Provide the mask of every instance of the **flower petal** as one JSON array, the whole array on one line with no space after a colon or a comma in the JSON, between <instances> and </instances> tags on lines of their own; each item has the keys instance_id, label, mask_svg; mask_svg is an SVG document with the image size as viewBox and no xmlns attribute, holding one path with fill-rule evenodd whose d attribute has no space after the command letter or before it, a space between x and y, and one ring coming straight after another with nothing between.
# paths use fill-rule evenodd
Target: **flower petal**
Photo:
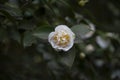
<instances>
[{"instance_id":1,"label":"flower petal","mask_svg":"<svg viewBox=\"0 0 120 80\"><path fill-rule=\"evenodd\" d=\"M55 50L60 51L58 50L68 51L71 47L72 49L72 47L74 43L75 35L70 28L65 25L59 25L55 28L55 32L51 32L48 37L49 42Z\"/></svg>"}]
</instances>

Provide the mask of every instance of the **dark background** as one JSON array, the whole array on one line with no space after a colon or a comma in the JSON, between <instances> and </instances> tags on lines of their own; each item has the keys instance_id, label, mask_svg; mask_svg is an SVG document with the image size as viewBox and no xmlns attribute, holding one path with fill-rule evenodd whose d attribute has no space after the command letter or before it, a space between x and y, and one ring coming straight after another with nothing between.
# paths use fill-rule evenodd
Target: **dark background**
<instances>
[{"instance_id":1,"label":"dark background","mask_svg":"<svg viewBox=\"0 0 120 80\"><path fill-rule=\"evenodd\" d=\"M83 6L82 7L79 3L80 0L0 0L0 80L120 80L120 35L119 37L120 31L120 0L91 0ZM77 50L78 46L75 45L75 50L73 51L76 55L74 59L69 58L65 52L57 52L53 49L52 48L49 43L43 40L37 38L37 39L30 35L33 30L39 27L45 26L49 26L54 27L57 25L61 24L65 24L69 26L73 26L74 25L79 24L79 19L80 21L82 17L82 19L87 19L92 22L95 26L96 27L96 31L94 35L90 38L85 40L80 44L79 44L81 48ZM96 36L100 36L110 41L110 46L104 49L99 46L100 45L96 43ZM85 48L88 44L92 44L94 46L95 50L91 52L85 52ZM105 35L109 32L110 32L114 34L116 36L109 37ZM57 59L60 58L65 56L65 60L61 62ZM75 13L79 15L79 17L75 17ZM81 52L83 52L83 55L81 55Z\"/></svg>"}]
</instances>

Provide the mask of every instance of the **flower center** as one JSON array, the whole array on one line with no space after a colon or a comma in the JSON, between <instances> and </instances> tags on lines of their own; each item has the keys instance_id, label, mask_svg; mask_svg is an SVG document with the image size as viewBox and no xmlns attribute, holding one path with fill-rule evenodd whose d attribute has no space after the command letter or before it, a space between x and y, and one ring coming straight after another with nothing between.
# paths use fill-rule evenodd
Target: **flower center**
<instances>
[{"instance_id":1,"label":"flower center","mask_svg":"<svg viewBox=\"0 0 120 80\"><path fill-rule=\"evenodd\" d=\"M69 34L62 30L61 31L56 33L53 37L53 39L54 43L58 45L58 46L65 47L69 44L70 40L70 38Z\"/></svg>"}]
</instances>

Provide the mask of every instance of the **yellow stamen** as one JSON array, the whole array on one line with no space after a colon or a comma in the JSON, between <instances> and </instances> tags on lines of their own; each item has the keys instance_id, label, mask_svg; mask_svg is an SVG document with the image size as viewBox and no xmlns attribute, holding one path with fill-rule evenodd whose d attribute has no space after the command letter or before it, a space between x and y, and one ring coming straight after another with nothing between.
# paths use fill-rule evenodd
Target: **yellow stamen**
<instances>
[{"instance_id":1,"label":"yellow stamen","mask_svg":"<svg viewBox=\"0 0 120 80\"><path fill-rule=\"evenodd\" d=\"M69 44L70 40L70 38L69 34L64 31L60 31L60 32L55 34L53 37L54 43L58 45L58 46L65 47Z\"/></svg>"}]
</instances>

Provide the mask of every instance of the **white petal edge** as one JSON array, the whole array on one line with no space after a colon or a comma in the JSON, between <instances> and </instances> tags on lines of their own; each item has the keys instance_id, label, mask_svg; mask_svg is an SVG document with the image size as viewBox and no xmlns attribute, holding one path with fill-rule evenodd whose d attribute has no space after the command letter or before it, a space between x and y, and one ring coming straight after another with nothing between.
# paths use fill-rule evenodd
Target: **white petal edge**
<instances>
[{"instance_id":1,"label":"white petal edge","mask_svg":"<svg viewBox=\"0 0 120 80\"><path fill-rule=\"evenodd\" d=\"M55 32L51 32L48 36L48 40L50 43L53 36L54 36Z\"/></svg>"},{"instance_id":2,"label":"white petal edge","mask_svg":"<svg viewBox=\"0 0 120 80\"><path fill-rule=\"evenodd\" d=\"M65 25L58 25L55 29L55 33L57 31L64 30L73 35L75 35L69 27Z\"/></svg>"}]
</instances>

